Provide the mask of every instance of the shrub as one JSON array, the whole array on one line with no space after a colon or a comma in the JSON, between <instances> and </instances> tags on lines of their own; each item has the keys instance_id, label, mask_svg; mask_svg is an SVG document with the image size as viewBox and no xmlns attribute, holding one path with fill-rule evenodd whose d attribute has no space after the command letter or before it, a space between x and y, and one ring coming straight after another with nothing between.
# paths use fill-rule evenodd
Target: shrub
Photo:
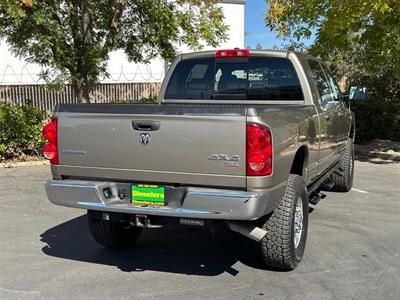
<instances>
[{"instance_id":1,"label":"shrub","mask_svg":"<svg viewBox=\"0 0 400 300\"><path fill-rule=\"evenodd\" d=\"M356 121L356 143L364 143L376 138L396 141L400 141L400 81L393 76L384 76L377 78L364 78L360 82L368 88L368 97L366 100L350 104L355 115Z\"/></svg>"},{"instance_id":2,"label":"shrub","mask_svg":"<svg viewBox=\"0 0 400 300\"><path fill-rule=\"evenodd\" d=\"M12 106L8 104L0 103L0 161L10 159L20 158L26 156L39 156L41 147L45 144L41 134L41 129L43 125L43 116L41 111L30 106Z\"/></svg>"}]
</instances>

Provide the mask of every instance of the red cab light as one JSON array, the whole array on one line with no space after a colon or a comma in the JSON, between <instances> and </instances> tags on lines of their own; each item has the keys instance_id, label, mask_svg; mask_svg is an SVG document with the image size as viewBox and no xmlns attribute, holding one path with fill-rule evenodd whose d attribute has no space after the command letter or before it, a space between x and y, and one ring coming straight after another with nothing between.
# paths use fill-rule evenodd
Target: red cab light
<instances>
[{"instance_id":1,"label":"red cab light","mask_svg":"<svg viewBox=\"0 0 400 300\"><path fill-rule=\"evenodd\" d=\"M272 140L271 131L267 128L259 124L251 123L247 124L246 135L246 172L247 176L264 176L272 174Z\"/></svg>"},{"instance_id":2,"label":"red cab light","mask_svg":"<svg viewBox=\"0 0 400 300\"><path fill-rule=\"evenodd\" d=\"M226 50L217 50L215 54L215 55L217 58L234 57L249 57L249 50L247 49L228 49Z\"/></svg>"},{"instance_id":3,"label":"red cab light","mask_svg":"<svg viewBox=\"0 0 400 300\"><path fill-rule=\"evenodd\" d=\"M50 160L51 164L57 165L59 163L58 152L57 130L58 129L57 124L57 118L52 118L49 123L48 123L43 127L42 134L44 138L48 141L48 144L44 146L43 150L43 154L46 159Z\"/></svg>"}]
</instances>

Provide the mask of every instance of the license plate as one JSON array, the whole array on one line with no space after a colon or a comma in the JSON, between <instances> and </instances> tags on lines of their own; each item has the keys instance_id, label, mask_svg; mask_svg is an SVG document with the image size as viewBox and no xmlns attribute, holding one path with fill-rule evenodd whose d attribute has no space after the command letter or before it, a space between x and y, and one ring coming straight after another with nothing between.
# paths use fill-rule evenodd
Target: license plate
<instances>
[{"instance_id":1,"label":"license plate","mask_svg":"<svg viewBox=\"0 0 400 300\"><path fill-rule=\"evenodd\" d=\"M133 204L140 205L163 206L165 205L165 188L154 185L146 185L140 184L142 185L132 185L131 192L131 201Z\"/></svg>"}]
</instances>

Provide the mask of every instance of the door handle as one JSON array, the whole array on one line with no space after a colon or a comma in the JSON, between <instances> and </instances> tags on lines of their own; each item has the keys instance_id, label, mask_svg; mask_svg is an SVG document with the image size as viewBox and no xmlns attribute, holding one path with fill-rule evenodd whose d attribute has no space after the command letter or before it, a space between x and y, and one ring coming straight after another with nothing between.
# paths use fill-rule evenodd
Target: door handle
<instances>
[{"instance_id":1,"label":"door handle","mask_svg":"<svg viewBox=\"0 0 400 300\"><path fill-rule=\"evenodd\" d=\"M134 130L143 131L157 131L160 127L160 123L159 121L143 120L135 120L137 121L132 121L131 125Z\"/></svg>"}]
</instances>

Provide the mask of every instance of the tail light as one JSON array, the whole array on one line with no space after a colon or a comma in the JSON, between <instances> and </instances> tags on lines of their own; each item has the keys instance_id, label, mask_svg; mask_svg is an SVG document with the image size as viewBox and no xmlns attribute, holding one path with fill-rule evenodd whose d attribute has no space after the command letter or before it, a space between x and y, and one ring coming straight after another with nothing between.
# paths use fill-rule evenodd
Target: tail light
<instances>
[{"instance_id":1,"label":"tail light","mask_svg":"<svg viewBox=\"0 0 400 300\"><path fill-rule=\"evenodd\" d=\"M56 165L59 163L58 152L57 130L57 118L52 118L49 123L48 123L43 127L42 134L44 138L48 141L48 144L44 146L43 151L42 151L45 158L49 160L52 164Z\"/></svg>"},{"instance_id":2,"label":"tail light","mask_svg":"<svg viewBox=\"0 0 400 300\"><path fill-rule=\"evenodd\" d=\"M231 57L248 57L249 55L249 50L247 49L230 49L226 50L217 50L215 54L215 56L218 58Z\"/></svg>"},{"instance_id":3,"label":"tail light","mask_svg":"<svg viewBox=\"0 0 400 300\"><path fill-rule=\"evenodd\" d=\"M247 133L246 142L247 157L246 160L246 172L247 176L263 176L272 174L272 138L271 133L269 129L261 125L253 123L247 123L246 135Z\"/></svg>"}]
</instances>

